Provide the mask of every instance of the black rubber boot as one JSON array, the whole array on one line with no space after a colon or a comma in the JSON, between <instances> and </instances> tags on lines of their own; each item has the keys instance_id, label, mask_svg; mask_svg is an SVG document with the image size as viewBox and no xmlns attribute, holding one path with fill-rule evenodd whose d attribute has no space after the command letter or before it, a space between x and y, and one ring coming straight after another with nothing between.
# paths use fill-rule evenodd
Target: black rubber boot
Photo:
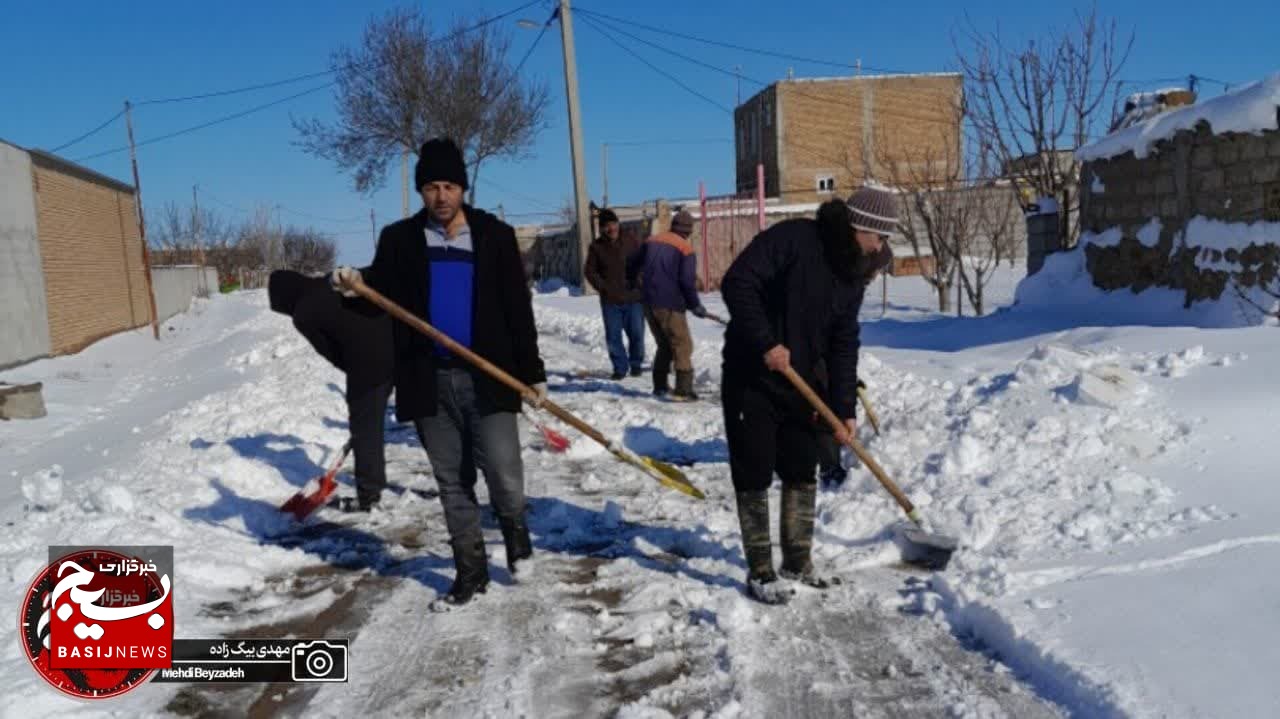
<instances>
[{"instance_id":1,"label":"black rubber boot","mask_svg":"<svg viewBox=\"0 0 1280 719\"><path fill-rule=\"evenodd\" d=\"M516 575L517 569L516 563L532 556L531 538L527 524L522 516L521 518L508 520L500 518L499 522L506 551L508 569L512 575Z\"/></svg>"},{"instance_id":2,"label":"black rubber boot","mask_svg":"<svg viewBox=\"0 0 1280 719\"><path fill-rule=\"evenodd\" d=\"M812 484L783 485L780 524L783 564L780 573L782 577L821 589L828 587L834 582L816 575L811 557L816 501L816 485Z\"/></svg>"},{"instance_id":3,"label":"black rubber boot","mask_svg":"<svg viewBox=\"0 0 1280 719\"><path fill-rule=\"evenodd\" d=\"M789 594L779 581L773 567L772 546L770 533L768 491L753 492L737 492L736 497L738 514L742 533L744 553L748 569L747 583L750 596L766 604L781 604L789 600Z\"/></svg>"},{"instance_id":4,"label":"black rubber boot","mask_svg":"<svg viewBox=\"0 0 1280 719\"><path fill-rule=\"evenodd\" d=\"M698 399L693 386L694 380L692 371L684 371L676 370L676 386L672 396L674 399L678 399L690 401Z\"/></svg>"},{"instance_id":5,"label":"black rubber boot","mask_svg":"<svg viewBox=\"0 0 1280 719\"><path fill-rule=\"evenodd\" d=\"M488 566L483 539L473 541L452 543L456 572L455 579L449 591L442 600L446 609L467 604L478 593L485 593L489 582Z\"/></svg>"},{"instance_id":6,"label":"black rubber boot","mask_svg":"<svg viewBox=\"0 0 1280 719\"><path fill-rule=\"evenodd\" d=\"M655 369L653 373L653 394L659 397L663 397L669 394L670 390L668 382L668 374L665 372L660 373Z\"/></svg>"}]
</instances>

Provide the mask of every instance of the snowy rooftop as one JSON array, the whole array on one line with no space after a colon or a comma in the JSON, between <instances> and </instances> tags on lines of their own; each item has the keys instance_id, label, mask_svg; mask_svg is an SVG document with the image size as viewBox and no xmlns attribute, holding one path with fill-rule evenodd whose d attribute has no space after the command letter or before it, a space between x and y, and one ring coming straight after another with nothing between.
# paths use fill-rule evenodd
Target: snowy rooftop
<instances>
[{"instance_id":1,"label":"snowy rooftop","mask_svg":"<svg viewBox=\"0 0 1280 719\"><path fill-rule=\"evenodd\" d=\"M1219 134L1228 132L1253 133L1278 129L1277 108L1280 104L1280 72L1266 78L1215 98L1160 114L1083 147L1077 152L1078 159L1084 162L1110 158L1132 151L1137 158L1146 157L1156 142L1170 138L1180 130L1189 130L1202 120L1208 122L1213 132Z\"/></svg>"}]
</instances>

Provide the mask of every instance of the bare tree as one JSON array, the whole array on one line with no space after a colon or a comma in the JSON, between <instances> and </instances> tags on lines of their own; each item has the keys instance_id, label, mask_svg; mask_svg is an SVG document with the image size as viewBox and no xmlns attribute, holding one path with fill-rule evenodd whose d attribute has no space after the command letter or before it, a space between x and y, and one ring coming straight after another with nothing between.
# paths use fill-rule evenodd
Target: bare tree
<instances>
[{"instance_id":1,"label":"bare tree","mask_svg":"<svg viewBox=\"0 0 1280 719\"><path fill-rule=\"evenodd\" d=\"M290 227L283 232L281 237L282 259L282 268L292 270L306 274L316 274L333 270L336 253L336 244L332 238L312 228L298 228Z\"/></svg>"},{"instance_id":2,"label":"bare tree","mask_svg":"<svg viewBox=\"0 0 1280 719\"><path fill-rule=\"evenodd\" d=\"M1060 206L1061 236L1072 246L1078 234L1079 167L1071 153L1085 144L1090 138L1105 133L1111 119L1111 107L1104 105L1108 92L1115 93L1120 73L1134 44L1132 31L1126 39L1118 34L1116 21L1100 19L1095 6L1086 13L1076 12L1073 25L1065 30L1049 30L1042 37L1026 39L1022 44L1009 44L999 30L982 32L969 20L955 43L958 63L966 79L966 118L979 142L991 148L1004 171L1039 196L1055 198Z\"/></svg>"},{"instance_id":3,"label":"bare tree","mask_svg":"<svg viewBox=\"0 0 1280 719\"><path fill-rule=\"evenodd\" d=\"M450 136L462 147L472 174L470 201L474 202L476 180L483 162L497 157L520 158L528 152L537 132L545 126L549 95L545 84L521 81L516 68L508 64L510 41L492 25L468 28L459 23L444 39L431 38L427 21L417 8L392 11L368 22L360 46L338 48L330 58L336 81L335 100L338 118L332 126L317 119L293 121L303 148L309 153L335 162L342 171L352 173L357 191L371 193L384 185L388 164L404 152L416 153L422 142L433 136Z\"/></svg>"},{"instance_id":4,"label":"bare tree","mask_svg":"<svg viewBox=\"0 0 1280 719\"><path fill-rule=\"evenodd\" d=\"M939 311L946 313L951 309L951 292L960 255L958 247L966 242L961 236L968 232L971 222L967 214L968 208L958 191L963 187L964 180L959 148L937 149L928 143L910 144L895 141L891 133L886 132L876 141L877 163L885 179L898 192L903 205L900 227L903 237L911 247L921 269L921 276L937 291Z\"/></svg>"},{"instance_id":5,"label":"bare tree","mask_svg":"<svg viewBox=\"0 0 1280 719\"><path fill-rule=\"evenodd\" d=\"M218 213L210 208L200 208L198 212L191 206L184 207L169 201L160 210L149 217L147 223L149 245L160 250L192 250L198 246L205 249L223 247L233 241L235 233L230 224Z\"/></svg>"},{"instance_id":6,"label":"bare tree","mask_svg":"<svg viewBox=\"0 0 1280 719\"><path fill-rule=\"evenodd\" d=\"M474 203L478 175L483 163L494 158L521 159L527 156L537 133L545 127L550 98L547 85L537 81L522 83L517 68L509 64L510 39L491 24L466 33L464 25L456 24L445 39L429 45L429 121L436 134L453 138L463 149L471 172L469 202Z\"/></svg>"},{"instance_id":7,"label":"bare tree","mask_svg":"<svg viewBox=\"0 0 1280 719\"><path fill-rule=\"evenodd\" d=\"M985 291L1000 262L1013 256L1016 251L1016 227L1023 219L1014 187L1008 181L994 181L958 190L967 206L965 214L966 230L957 235L954 249L958 252L955 259L958 278L976 315L985 315Z\"/></svg>"},{"instance_id":8,"label":"bare tree","mask_svg":"<svg viewBox=\"0 0 1280 719\"><path fill-rule=\"evenodd\" d=\"M259 205L254 210L249 219L240 226L235 247L247 258L257 258L259 265L254 269L279 269L284 267L283 230L274 218L274 208L264 205Z\"/></svg>"}]
</instances>

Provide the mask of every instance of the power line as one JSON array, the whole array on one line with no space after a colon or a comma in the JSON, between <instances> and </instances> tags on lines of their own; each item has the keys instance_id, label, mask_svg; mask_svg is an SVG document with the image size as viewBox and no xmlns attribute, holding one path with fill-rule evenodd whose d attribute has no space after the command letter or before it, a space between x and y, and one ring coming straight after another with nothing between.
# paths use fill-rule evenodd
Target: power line
<instances>
[{"instance_id":1,"label":"power line","mask_svg":"<svg viewBox=\"0 0 1280 719\"><path fill-rule=\"evenodd\" d=\"M336 84L335 80L322 85L267 103L196 125L136 143L136 147L142 147L244 117L251 114L324 90ZM76 159L75 162L83 162L129 150L129 145L119 147Z\"/></svg>"},{"instance_id":2,"label":"power line","mask_svg":"<svg viewBox=\"0 0 1280 719\"><path fill-rule=\"evenodd\" d=\"M741 73L711 64L699 59L652 42L616 27L606 26L611 29L633 40L688 62L729 77L744 79L759 86L766 87L773 84ZM817 102L834 105L845 111L850 109L846 103L839 99L806 93L792 86L790 93ZM921 116L898 112L892 112L881 109L877 113L895 116L905 119L940 124L951 125L953 121L943 118ZM589 22L597 25L598 30L604 23L593 18L584 18Z\"/></svg>"},{"instance_id":3,"label":"power line","mask_svg":"<svg viewBox=\"0 0 1280 719\"><path fill-rule=\"evenodd\" d=\"M701 139L648 140L634 141L610 141L603 143L611 147L633 147L656 146L689 145L724 144L734 142L729 138L705 138Z\"/></svg>"},{"instance_id":4,"label":"power line","mask_svg":"<svg viewBox=\"0 0 1280 719\"><path fill-rule=\"evenodd\" d=\"M264 83L255 84L221 91L215 91L178 97L147 99L136 102L135 106L177 103L233 95L286 85L322 77L347 69L374 69L386 63L373 63L366 66L351 64ZM540 3L543 0L533 0L505 12L460 29L435 40L435 42L446 41L471 32L502 20Z\"/></svg>"},{"instance_id":5,"label":"power line","mask_svg":"<svg viewBox=\"0 0 1280 719\"><path fill-rule=\"evenodd\" d=\"M56 153L66 148L79 143L106 128L118 120L124 113L123 109L104 122L93 129L81 135L74 139L60 145L49 151L51 153Z\"/></svg>"},{"instance_id":6,"label":"power line","mask_svg":"<svg viewBox=\"0 0 1280 719\"><path fill-rule=\"evenodd\" d=\"M354 216L343 218L328 217L304 212L279 203L273 203L262 206L272 209L278 209L283 212L316 221L341 224L364 223L368 221L368 216ZM210 193L202 186L202 192L204 197L223 207L246 215L254 213L248 210L220 199Z\"/></svg>"},{"instance_id":7,"label":"power line","mask_svg":"<svg viewBox=\"0 0 1280 719\"><path fill-rule=\"evenodd\" d=\"M577 6L575 12L613 21L668 36L676 37L715 46L761 55L807 63L849 69L859 69L890 74L911 74L906 72L863 65L845 63L807 57L735 44L686 34L625 19Z\"/></svg>"},{"instance_id":8,"label":"power line","mask_svg":"<svg viewBox=\"0 0 1280 719\"><path fill-rule=\"evenodd\" d=\"M693 88L674 75L656 66L627 46L608 32L601 23L590 16L583 16L584 21L607 39L651 69L665 77L693 95L727 113L732 114L733 110L729 107Z\"/></svg>"},{"instance_id":9,"label":"power line","mask_svg":"<svg viewBox=\"0 0 1280 719\"><path fill-rule=\"evenodd\" d=\"M526 51L512 73L512 82L517 82L520 72L540 42L555 18L557 14L553 13L551 17L545 22L533 42Z\"/></svg>"},{"instance_id":10,"label":"power line","mask_svg":"<svg viewBox=\"0 0 1280 719\"><path fill-rule=\"evenodd\" d=\"M559 208L550 203L531 196L520 193L490 179L486 176L481 176L478 180L490 185L496 189L533 204L555 212L559 212Z\"/></svg>"}]
</instances>

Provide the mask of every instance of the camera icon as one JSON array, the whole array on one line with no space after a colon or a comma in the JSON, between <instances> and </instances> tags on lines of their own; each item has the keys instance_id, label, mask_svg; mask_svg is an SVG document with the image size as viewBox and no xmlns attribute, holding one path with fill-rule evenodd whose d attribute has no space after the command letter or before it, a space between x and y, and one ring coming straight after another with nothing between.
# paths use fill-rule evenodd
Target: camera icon
<instances>
[{"instance_id":1,"label":"camera icon","mask_svg":"<svg viewBox=\"0 0 1280 719\"><path fill-rule=\"evenodd\" d=\"M291 667L293 680L297 682L347 682L347 647L323 640L315 640L310 642L296 644L293 649Z\"/></svg>"}]
</instances>

